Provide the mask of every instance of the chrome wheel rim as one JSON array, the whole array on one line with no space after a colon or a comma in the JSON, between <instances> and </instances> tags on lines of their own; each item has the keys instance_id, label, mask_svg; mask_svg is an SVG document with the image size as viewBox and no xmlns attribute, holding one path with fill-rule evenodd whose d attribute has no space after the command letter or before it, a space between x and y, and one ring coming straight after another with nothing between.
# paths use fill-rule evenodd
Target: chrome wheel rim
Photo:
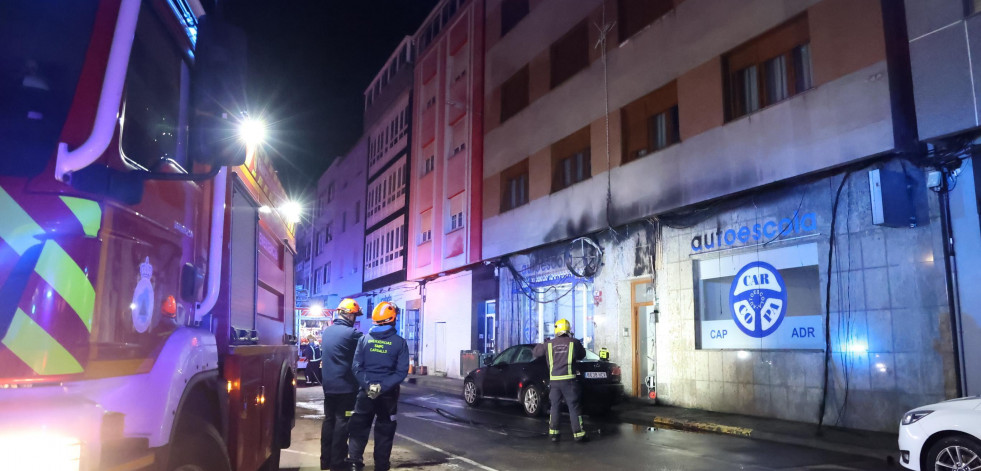
<instances>
[{"instance_id":1,"label":"chrome wheel rim","mask_svg":"<svg viewBox=\"0 0 981 471\"><path fill-rule=\"evenodd\" d=\"M467 382L465 386L464 392L464 396L467 403L472 404L475 402L477 394L475 384L472 382Z\"/></svg>"},{"instance_id":2,"label":"chrome wheel rim","mask_svg":"<svg viewBox=\"0 0 981 471\"><path fill-rule=\"evenodd\" d=\"M938 453L935 463L935 471L970 471L981 470L981 459L973 450L962 446L953 445L945 448Z\"/></svg>"},{"instance_id":3,"label":"chrome wheel rim","mask_svg":"<svg viewBox=\"0 0 981 471\"><path fill-rule=\"evenodd\" d=\"M538 392L534 387L526 389L524 403L526 411L530 413L535 413L538 411L540 400Z\"/></svg>"}]
</instances>

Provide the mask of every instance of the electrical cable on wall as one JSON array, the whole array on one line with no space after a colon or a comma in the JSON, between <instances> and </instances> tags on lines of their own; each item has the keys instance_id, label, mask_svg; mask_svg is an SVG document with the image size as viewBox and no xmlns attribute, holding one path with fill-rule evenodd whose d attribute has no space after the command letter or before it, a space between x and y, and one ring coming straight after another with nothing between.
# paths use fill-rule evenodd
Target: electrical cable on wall
<instances>
[{"instance_id":1,"label":"electrical cable on wall","mask_svg":"<svg viewBox=\"0 0 981 471\"><path fill-rule=\"evenodd\" d=\"M835 251L835 246L837 215L837 211L840 200L841 193L853 170L848 170L845 173L837 189L832 205L830 228L828 258L827 268L828 272L828 278L826 284L825 315L825 343L824 370L822 392L822 398L819 410L818 424L819 430L824 424L824 417L827 405L828 385L830 368L830 364L832 357L832 348L830 334L830 315L831 271L833 264L833 255Z\"/></svg>"}]
</instances>

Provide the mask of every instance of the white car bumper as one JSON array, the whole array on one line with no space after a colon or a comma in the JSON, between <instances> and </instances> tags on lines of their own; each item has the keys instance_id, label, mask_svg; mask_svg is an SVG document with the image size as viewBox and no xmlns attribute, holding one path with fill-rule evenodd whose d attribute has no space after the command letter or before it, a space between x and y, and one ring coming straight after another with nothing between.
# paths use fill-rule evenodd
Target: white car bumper
<instances>
[{"instance_id":1,"label":"white car bumper","mask_svg":"<svg viewBox=\"0 0 981 471\"><path fill-rule=\"evenodd\" d=\"M912 423L914 424L900 426L898 443L900 451L900 464L905 468L916 471L920 471L920 458L923 446L928 436L919 423Z\"/></svg>"}]
</instances>

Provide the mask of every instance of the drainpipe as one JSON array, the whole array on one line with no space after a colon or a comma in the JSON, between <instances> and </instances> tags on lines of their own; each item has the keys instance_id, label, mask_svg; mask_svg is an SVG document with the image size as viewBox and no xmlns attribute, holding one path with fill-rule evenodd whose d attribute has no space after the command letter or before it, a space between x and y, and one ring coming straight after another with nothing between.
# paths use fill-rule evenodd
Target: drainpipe
<instances>
[{"instance_id":1,"label":"drainpipe","mask_svg":"<svg viewBox=\"0 0 981 471\"><path fill-rule=\"evenodd\" d=\"M957 293L956 264L951 218L949 193L950 189L949 184L950 170L943 166L941 170L942 176L942 184L938 194L941 222L946 294L948 303L949 319L952 339L953 357L953 364L955 371L955 385L956 397L963 396L963 389L962 378L966 377L961 360L962 340L960 333L959 310Z\"/></svg>"}]
</instances>

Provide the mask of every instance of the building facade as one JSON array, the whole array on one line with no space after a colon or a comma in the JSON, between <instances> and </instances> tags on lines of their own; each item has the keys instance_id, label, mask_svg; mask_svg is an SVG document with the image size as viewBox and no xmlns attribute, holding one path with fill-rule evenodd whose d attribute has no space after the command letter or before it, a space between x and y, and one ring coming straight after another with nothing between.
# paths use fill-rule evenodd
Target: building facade
<instances>
[{"instance_id":1,"label":"building facade","mask_svg":"<svg viewBox=\"0 0 981 471\"><path fill-rule=\"evenodd\" d=\"M923 146L917 154L921 159L922 164L934 172L930 185L937 195L941 219L949 223L944 239L950 241L943 254L938 254L937 263L942 264L948 274L949 326L955 333L955 361L949 367L957 372L959 395L981 395L981 345L972 340L981 337L981 293L974 286L973 280L981 279L981 237L979 219L977 140L981 132L979 124L979 85L981 78L975 65L980 62L981 40L981 2L945 0L929 3L905 1L915 108L915 123Z\"/></svg>"},{"instance_id":2,"label":"building facade","mask_svg":"<svg viewBox=\"0 0 981 471\"><path fill-rule=\"evenodd\" d=\"M366 169L364 165L367 156L368 140L362 137L346 155L336 157L318 181L316 202L311 230L312 238L312 276L310 286L310 305L333 310L342 298L353 297L360 302L364 302L363 291L364 248L365 234L364 200L366 192Z\"/></svg>"},{"instance_id":3,"label":"building facade","mask_svg":"<svg viewBox=\"0 0 981 471\"><path fill-rule=\"evenodd\" d=\"M903 58L908 46L901 5L891 2L745 0L723 9L709 0L598 0L581 2L488 0L486 4L482 256L496 265L499 273L498 348L551 336L554 320L567 318L589 349L608 348L621 367L627 393L668 404L875 430L892 430L904 410L958 394L953 341L946 298L940 205L922 169L905 158L918 138L910 119L913 96Z\"/></svg>"},{"instance_id":4,"label":"building facade","mask_svg":"<svg viewBox=\"0 0 981 471\"><path fill-rule=\"evenodd\" d=\"M410 306L419 309L422 328L420 334L422 342L420 362L438 373L461 377L460 351L473 349L482 324L473 320L482 317L485 302L494 298L495 280L484 275L490 267L475 275L473 269L481 260L483 126L483 104L484 2L480 0L444 0L435 7L415 35L416 57L413 85L413 108L410 162L408 255L407 278L420 283L418 302ZM475 300L474 293L492 298ZM473 306L478 306L478 313L470 311Z\"/></svg>"},{"instance_id":5,"label":"building facade","mask_svg":"<svg viewBox=\"0 0 981 471\"><path fill-rule=\"evenodd\" d=\"M404 310L399 319L398 331L407 341L413 362L419 358L420 323L418 306L421 298L417 283L406 280L409 202L409 155L413 115L412 101L415 49L412 37L406 37L399 45L365 91L364 127L368 142L366 167L368 176L365 215L367 227L365 238L364 285L369 308L383 301L392 302Z\"/></svg>"}]
</instances>

